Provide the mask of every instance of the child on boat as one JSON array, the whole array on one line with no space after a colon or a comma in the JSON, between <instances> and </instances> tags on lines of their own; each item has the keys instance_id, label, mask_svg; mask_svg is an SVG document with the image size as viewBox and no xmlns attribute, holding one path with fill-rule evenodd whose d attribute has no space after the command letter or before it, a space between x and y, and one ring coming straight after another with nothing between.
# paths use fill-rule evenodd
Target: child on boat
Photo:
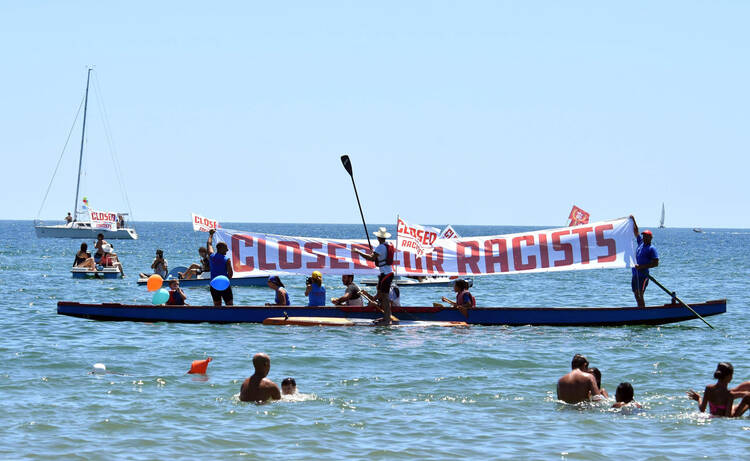
<instances>
[{"instance_id":1,"label":"child on boat","mask_svg":"<svg viewBox=\"0 0 750 461\"><path fill-rule=\"evenodd\" d=\"M169 298L165 305L185 305L186 296L182 289L180 288L178 280L172 279L169 283L170 290L169 293Z\"/></svg>"}]
</instances>

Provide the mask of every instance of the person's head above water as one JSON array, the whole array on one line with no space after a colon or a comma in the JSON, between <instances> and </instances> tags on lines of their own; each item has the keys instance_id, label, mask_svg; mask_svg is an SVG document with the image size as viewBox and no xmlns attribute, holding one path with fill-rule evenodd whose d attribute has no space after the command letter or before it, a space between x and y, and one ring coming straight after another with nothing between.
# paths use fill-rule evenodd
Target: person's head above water
<instances>
[{"instance_id":1,"label":"person's head above water","mask_svg":"<svg viewBox=\"0 0 750 461\"><path fill-rule=\"evenodd\" d=\"M733 375L733 367L731 363L727 362L722 362L717 365L716 370L713 377L719 380L723 380L727 378L731 379Z\"/></svg>"},{"instance_id":2,"label":"person's head above water","mask_svg":"<svg viewBox=\"0 0 750 461\"><path fill-rule=\"evenodd\" d=\"M571 364L571 369L579 369L583 371L587 371L589 363L586 357L580 354L576 354L573 358Z\"/></svg>"},{"instance_id":3,"label":"person's head above water","mask_svg":"<svg viewBox=\"0 0 750 461\"><path fill-rule=\"evenodd\" d=\"M623 382L618 385L615 396L616 402L620 402L629 403L633 401L634 395L634 390L632 385L628 382Z\"/></svg>"},{"instance_id":4,"label":"person's head above water","mask_svg":"<svg viewBox=\"0 0 750 461\"><path fill-rule=\"evenodd\" d=\"M258 353L253 356L253 365L255 369L254 375L262 377L266 377L270 369L270 358L267 354L263 353Z\"/></svg>"},{"instance_id":5,"label":"person's head above water","mask_svg":"<svg viewBox=\"0 0 750 461\"><path fill-rule=\"evenodd\" d=\"M602 376L600 371L597 367L593 367L588 369L589 372L594 375L595 378L597 383L597 385L601 390L601 380Z\"/></svg>"},{"instance_id":6,"label":"person's head above water","mask_svg":"<svg viewBox=\"0 0 750 461\"><path fill-rule=\"evenodd\" d=\"M281 385L282 395L288 395L296 393L296 383L295 379L291 377L287 377L282 381Z\"/></svg>"}]
</instances>

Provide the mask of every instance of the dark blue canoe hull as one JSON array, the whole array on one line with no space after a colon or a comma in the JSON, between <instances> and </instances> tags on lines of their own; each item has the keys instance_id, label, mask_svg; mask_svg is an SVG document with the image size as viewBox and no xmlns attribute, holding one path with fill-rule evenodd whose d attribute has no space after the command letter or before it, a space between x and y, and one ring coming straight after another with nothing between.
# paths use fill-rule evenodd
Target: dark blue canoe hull
<instances>
[{"instance_id":1,"label":"dark blue canoe hull","mask_svg":"<svg viewBox=\"0 0 750 461\"><path fill-rule=\"evenodd\" d=\"M231 286L237 287L240 286L250 286L267 287L268 276L258 276L256 277L236 277L231 279ZM201 287L208 287L211 279L203 278L194 278L192 279L178 279L182 288ZM139 278L137 281L137 285L147 285L147 279ZM162 286L164 288L169 288L169 279L163 281Z\"/></svg>"},{"instance_id":2,"label":"dark blue canoe hull","mask_svg":"<svg viewBox=\"0 0 750 461\"><path fill-rule=\"evenodd\" d=\"M427 307L414 307L394 308L393 315L405 320L460 321L478 325L601 326L636 325L654 325L678 322L697 318L694 314L678 303L644 308L625 307L621 308L612 307L604 308L587 307L581 308L544 308L488 307L469 309L467 318L456 309ZM268 317L282 317L286 314L291 317L320 317L377 318L381 314L369 308L312 307L291 306L281 307L247 306L218 307L208 306L184 306L126 305L115 303L88 304L60 301L57 308L58 314L97 320L121 321L200 323L261 323ZM701 316L708 317L726 312L726 298L691 305Z\"/></svg>"}]
</instances>

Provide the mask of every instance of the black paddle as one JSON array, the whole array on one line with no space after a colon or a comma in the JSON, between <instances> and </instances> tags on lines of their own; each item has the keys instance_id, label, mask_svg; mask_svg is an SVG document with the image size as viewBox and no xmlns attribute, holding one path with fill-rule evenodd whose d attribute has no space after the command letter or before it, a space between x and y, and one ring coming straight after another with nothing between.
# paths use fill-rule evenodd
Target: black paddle
<instances>
[{"instance_id":1,"label":"black paddle","mask_svg":"<svg viewBox=\"0 0 750 461\"><path fill-rule=\"evenodd\" d=\"M350 176L351 177L356 199L358 204L362 220L370 251L372 251L372 247L369 236L369 233L367 229L360 201L358 195L356 185L354 180L351 162L348 155L341 155L341 161L344 167Z\"/></svg>"},{"instance_id":2,"label":"black paddle","mask_svg":"<svg viewBox=\"0 0 750 461\"><path fill-rule=\"evenodd\" d=\"M710 324L699 314L692 308L675 295L675 293L670 291L654 278L653 276L649 275L649 279L651 280L659 287L671 296L675 300L676 300L681 304L688 309L713 330L715 328Z\"/></svg>"}]
</instances>

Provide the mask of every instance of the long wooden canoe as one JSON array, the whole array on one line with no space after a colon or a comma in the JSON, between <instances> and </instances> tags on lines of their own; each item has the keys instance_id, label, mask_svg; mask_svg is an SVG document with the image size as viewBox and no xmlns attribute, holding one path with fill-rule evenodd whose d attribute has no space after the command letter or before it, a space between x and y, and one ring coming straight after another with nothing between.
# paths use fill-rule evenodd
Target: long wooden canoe
<instances>
[{"instance_id":1,"label":"long wooden canoe","mask_svg":"<svg viewBox=\"0 0 750 461\"><path fill-rule=\"evenodd\" d=\"M393 314L403 320L458 322L480 325L616 326L621 325L652 325L665 324L695 319L695 315L678 303L643 308L631 307L566 307L562 308L534 307L486 307L469 309L465 317L458 309L435 307L393 307ZM216 307L212 306L174 306L128 305L116 303L86 303L59 301L57 307L58 314L96 320L121 321L200 323L261 323L270 317L328 317L374 319L381 315L371 307L346 307L334 306L314 307L292 306L281 307L247 306ZM690 305L694 310L704 317L726 313L727 299L720 299Z\"/></svg>"}]
</instances>

